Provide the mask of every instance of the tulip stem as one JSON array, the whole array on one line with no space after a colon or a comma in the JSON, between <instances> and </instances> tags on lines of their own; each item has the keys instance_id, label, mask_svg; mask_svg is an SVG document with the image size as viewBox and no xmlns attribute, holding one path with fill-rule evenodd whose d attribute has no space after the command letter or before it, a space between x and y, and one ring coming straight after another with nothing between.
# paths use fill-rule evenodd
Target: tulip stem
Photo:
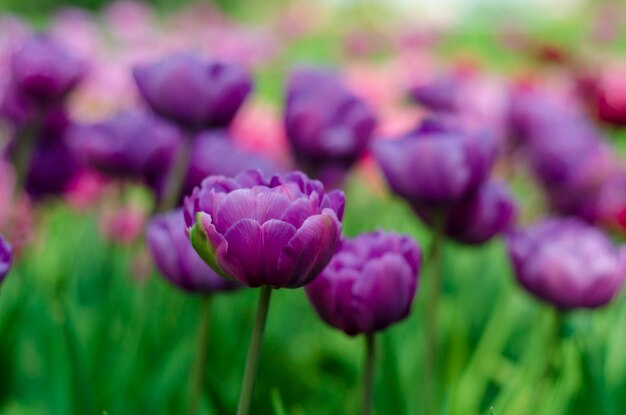
<instances>
[{"instance_id":1,"label":"tulip stem","mask_svg":"<svg viewBox=\"0 0 626 415\"><path fill-rule=\"evenodd\" d=\"M437 346L438 334L437 330L440 300L442 291L443 281L443 272L442 253L445 240L445 234L446 218L445 214L441 214L435 221L433 230L434 232L429 259L431 270L431 278L429 283L426 301L425 316L425 334L426 340L424 362L423 394L422 398L426 415L435 414L437 405Z\"/></svg>"},{"instance_id":2,"label":"tulip stem","mask_svg":"<svg viewBox=\"0 0 626 415\"><path fill-rule=\"evenodd\" d=\"M173 164L167 175L164 189L162 197L156 208L156 213L162 213L171 210L177 206L184 184L192 151L193 141L193 137L188 136L183 138L175 157Z\"/></svg>"},{"instance_id":3,"label":"tulip stem","mask_svg":"<svg viewBox=\"0 0 626 415\"><path fill-rule=\"evenodd\" d=\"M546 403L546 397L548 396L550 383L552 379L558 372L557 361L559 354L564 324L565 313L560 310L556 310L552 319L547 339L545 359L543 363L543 370L538 381L538 387L537 398L532 401L531 407L529 413L538 413L541 405Z\"/></svg>"},{"instance_id":4,"label":"tulip stem","mask_svg":"<svg viewBox=\"0 0 626 415\"><path fill-rule=\"evenodd\" d=\"M270 286L261 286L253 333L248 353L242 387L239 403L237 411L237 415L247 415L251 404L258 366L260 352L266 321L270 303L271 294L272 290Z\"/></svg>"},{"instance_id":5,"label":"tulip stem","mask_svg":"<svg viewBox=\"0 0 626 415\"><path fill-rule=\"evenodd\" d=\"M203 379L205 371L207 345L210 322L212 297L209 295L203 296L200 312L197 330L197 339L196 352L190 387L189 394L188 414L192 415L196 413L202 395Z\"/></svg>"},{"instance_id":6,"label":"tulip stem","mask_svg":"<svg viewBox=\"0 0 626 415\"><path fill-rule=\"evenodd\" d=\"M376 350L375 333L367 333L365 336L365 363L363 383L363 415L370 415L372 412L374 397L375 359L376 361Z\"/></svg>"}]
</instances>

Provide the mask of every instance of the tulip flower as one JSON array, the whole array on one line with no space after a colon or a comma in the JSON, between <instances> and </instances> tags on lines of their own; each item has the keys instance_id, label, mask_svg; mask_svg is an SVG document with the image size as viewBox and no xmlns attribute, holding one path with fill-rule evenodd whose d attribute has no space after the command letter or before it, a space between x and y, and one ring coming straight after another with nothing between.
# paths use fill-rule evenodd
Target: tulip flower
<instances>
[{"instance_id":1,"label":"tulip flower","mask_svg":"<svg viewBox=\"0 0 626 415\"><path fill-rule=\"evenodd\" d=\"M435 209L445 209L464 199L477 189L487 178L495 158L495 146L491 136L482 130L468 131L449 127L429 120L421 124L418 128L399 139L378 141L374 146L374 154L392 190L409 201L414 206L424 206Z\"/></svg>"},{"instance_id":2,"label":"tulip flower","mask_svg":"<svg viewBox=\"0 0 626 415\"><path fill-rule=\"evenodd\" d=\"M287 87L284 119L287 136L297 162L308 172L328 185L335 186L343 181L343 176L360 158L366 150L376 124L376 119L371 109L344 86L338 78L331 73L318 69L298 69L291 74Z\"/></svg>"},{"instance_id":3,"label":"tulip flower","mask_svg":"<svg viewBox=\"0 0 626 415\"><path fill-rule=\"evenodd\" d=\"M419 269L421 264L421 251L413 240L405 236L379 231L369 234L363 234L351 240L345 239L329 264L319 276L306 287L307 296L322 319L330 325L339 329L352 336L363 333L366 338L366 357L364 379L363 414L370 414L372 409L375 350L375 333L408 316L417 286Z\"/></svg>"},{"instance_id":4,"label":"tulip flower","mask_svg":"<svg viewBox=\"0 0 626 415\"><path fill-rule=\"evenodd\" d=\"M227 127L252 89L252 82L249 76L242 68L225 62L205 60L195 56L186 54L174 54L153 64L136 66L132 72L141 95L155 113L188 129L197 131L202 129Z\"/></svg>"},{"instance_id":5,"label":"tulip flower","mask_svg":"<svg viewBox=\"0 0 626 415\"><path fill-rule=\"evenodd\" d=\"M259 171L248 171L233 178L221 176L212 176L204 180L185 201L185 219L193 246L200 255L218 274L249 287L261 287L259 302L238 411L239 415L248 414L258 363L258 357L270 300L271 288L298 288L314 280L330 261L340 239L342 217L345 200L342 192L336 191L326 193L323 184L297 172L265 178Z\"/></svg>"},{"instance_id":6,"label":"tulip flower","mask_svg":"<svg viewBox=\"0 0 626 415\"><path fill-rule=\"evenodd\" d=\"M626 276L626 248L615 246L600 230L577 219L548 219L526 228L512 232L507 239L508 250L518 282L529 292L538 298L564 311L580 308L595 308L607 304L619 292Z\"/></svg>"},{"instance_id":7,"label":"tulip flower","mask_svg":"<svg viewBox=\"0 0 626 415\"><path fill-rule=\"evenodd\" d=\"M19 91L38 104L43 105L57 102L64 98L79 81L84 74L86 69L84 62L69 51L55 40L45 35L36 35L26 40L22 46L15 51L12 57L12 75L15 86Z\"/></svg>"},{"instance_id":8,"label":"tulip flower","mask_svg":"<svg viewBox=\"0 0 626 415\"><path fill-rule=\"evenodd\" d=\"M445 232L448 237L460 243L471 245L483 244L498 234L509 229L515 218L516 207L514 199L506 185L502 182L496 181L488 181L479 188L476 192L466 199L454 205L447 216ZM437 214L423 208L417 208L416 212L424 222L433 227L433 217Z\"/></svg>"},{"instance_id":9,"label":"tulip flower","mask_svg":"<svg viewBox=\"0 0 626 415\"><path fill-rule=\"evenodd\" d=\"M71 139L90 165L108 176L139 180L160 173L176 152L181 139L180 133L172 126L148 114L137 112L121 112L113 117L98 123L75 128L71 133Z\"/></svg>"},{"instance_id":10,"label":"tulip flower","mask_svg":"<svg viewBox=\"0 0 626 415\"><path fill-rule=\"evenodd\" d=\"M1 284L6 277L11 268L12 263L12 259L13 249L11 244L7 241L6 241L2 235L0 235L0 282Z\"/></svg>"},{"instance_id":11,"label":"tulip flower","mask_svg":"<svg viewBox=\"0 0 626 415\"><path fill-rule=\"evenodd\" d=\"M182 209L154 216L149 223L147 230L147 239L151 254L160 271L172 284L185 291L209 294L215 292L235 289L238 285L218 275L198 256L185 232L185 223Z\"/></svg>"}]
</instances>

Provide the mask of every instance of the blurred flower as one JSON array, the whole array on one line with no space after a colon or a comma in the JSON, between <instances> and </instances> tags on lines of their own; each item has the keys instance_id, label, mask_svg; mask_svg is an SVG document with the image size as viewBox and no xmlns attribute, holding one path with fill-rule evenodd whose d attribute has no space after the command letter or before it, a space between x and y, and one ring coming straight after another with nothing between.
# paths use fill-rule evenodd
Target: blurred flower
<instances>
[{"instance_id":1,"label":"blurred flower","mask_svg":"<svg viewBox=\"0 0 626 415\"><path fill-rule=\"evenodd\" d=\"M181 135L176 128L151 115L139 112L122 112L113 117L98 123L74 128L71 134L72 142L82 154L89 164L103 173L110 176L136 180L160 173L169 163L181 140Z\"/></svg>"},{"instance_id":2,"label":"blurred flower","mask_svg":"<svg viewBox=\"0 0 626 415\"><path fill-rule=\"evenodd\" d=\"M44 124L38 136L28 167L25 185L28 194L35 199L40 199L47 196L58 195L64 192L70 183L83 169L80 159L73 148L67 141L67 131L72 127L68 123L62 129L57 123Z\"/></svg>"},{"instance_id":3,"label":"blurred flower","mask_svg":"<svg viewBox=\"0 0 626 415\"><path fill-rule=\"evenodd\" d=\"M184 182L181 196L181 201L184 196L191 193L195 187L200 185L203 179L213 175L234 176L246 170L253 169L259 170L264 174L273 174L279 171L278 167L268 159L258 154L240 149L233 142L225 130L211 130L200 134L193 138L191 157ZM162 198L167 176L172 167L174 157L170 157L160 165L154 171L146 176L148 185L155 191L158 199Z\"/></svg>"},{"instance_id":4,"label":"blurred flower","mask_svg":"<svg viewBox=\"0 0 626 415\"><path fill-rule=\"evenodd\" d=\"M349 335L379 331L405 318L409 313L416 290L422 254L416 243L409 237L378 231L370 234L363 234L351 240L345 239L329 264L319 276L306 287L308 298L320 316L326 323L343 331Z\"/></svg>"},{"instance_id":5,"label":"blurred flower","mask_svg":"<svg viewBox=\"0 0 626 415\"><path fill-rule=\"evenodd\" d=\"M357 162L366 150L376 124L376 119L370 108L352 93L331 73L318 69L309 68L296 70L291 74L287 88L285 107L285 125L287 136L297 161L306 171L318 178L322 178L324 171L332 170L337 173L331 176L339 180L334 183L324 181L328 185L335 185L342 182L341 175Z\"/></svg>"},{"instance_id":6,"label":"blurred flower","mask_svg":"<svg viewBox=\"0 0 626 415\"><path fill-rule=\"evenodd\" d=\"M12 263L12 259L13 249L11 244L5 240L1 234L0 237L0 284L6 277L6 276L10 270Z\"/></svg>"},{"instance_id":7,"label":"blurred flower","mask_svg":"<svg viewBox=\"0 0 626 415\"><path fill-rule=\"evenodd\" d=\"M514 199L506 185L502 182L496 181L488 181L469 197L452 206L448 212L446 219L446 234L458 242L466 244L483 244L498 234L509 229L515 220L516 207ZM433 218L436 213L424 208L416 208L417 214L431 227Z\"/></svg>"},{"instance_id":8,"label":"blurred flower","mask_svg":"<svg viewBox=\"0 0 626 415\"><path fill-rule=\"evenodd\" d=\"M593 91L595 110L599 119L607 123L622 126L626 125L626 67L622 66L607 69L601 75Z\"/></svg>"},{"instance_id":9,"label":"blurred flower","mask_svg":"<svg viewBox=\"0 0 626 415\"><path fill-rule=\"evenodd\" d=\"M324 269L332 257L340 238L342 217L345 201L343 192L337 191L325 193L322 183L307 178L304 174L297 172L265 178L257 171L250 170L235 177L212 176L204 180L185 201L185 218L194 248L207 263L219 274L237 281L249 287L270 286L274 288L297 288L309 283Z\"/></svg>"},{"instance_id":10,"label":"blurred flower","mask_svg":"<svg viewBox=\"0 0 626 415\"><path fill-rule=\"evenodd\" d=\"M27 39L21 47L15 51L12 57L12 73L16 88L35 102L41 104L47 104L59 101L73 88L84 74L86 69L85 64L81 60L52 38L45 35L36 35Z\"/></svg>"},{"instance_id":11,"label":"blurred flower","mask_svg":"<svg viewBox=\"0 0 626 415\"><path fill-rule=\"evenodd\" d=\"M140 206L131 204L114 210L105 211L101 219L100 225L102 233L107 240L118 242L124 244L129 244L137 240L143 230L146 219L146 212Z\"/></svg>"},{"instance_id":12,"label":"blurred flower","mask_svg":"<svg viewBox=\"0 0 626 415\"><path fill-rule=\"evenodd\" d=\"M432 119L424 122L417 128L399 139L378 141L374 146L374 154L392 190L409 201L415 207L446 208L463 200L478 188L488 176L495 158L495 146L490 135L481 130L468 130L442 119Z\"/></svg>"},{"instance_id":13,"label":"blurred flower","mask_svg":"<svg viewBox=\"0 0 626 415\"><path fill-rule=\"evenodd\" d=\"M608 303L620 289L626 275L626 251L622 248L616 248L608 238L599 230L576 219L548 219L527 228L513 232L508 236L508 249L518 281L530 292L540 299L552 304L560 309L567 310L578 308L595 308Z\"/></svg>"},{"instance_id":14,"label":"blurred flower","mask_svg":"<svg viewBox=\"0 0 626 415\"><path fill-rule=\"evenodd\" d=\"M275 174L279 171L278 167L268 159L258 154L244 150L236 146L225 130L213 130L198 135L194 140L191 158L183 190L185 194L190 194L196 186L199 186L204 178L213 175L234 176L246 170L253 169L259 170L262 174L267 175Z\"/></svg>"},{"instance_id":15,"label":"blurred flower","mask_svg":"<svg viewBox=\"0 0 626 415\"><path fill-rule=\"evenodd\" d=\"M94 205L103 193L109 181L106 178L94 170L84 169L79 172L66 186L65 197L66 201L74 208L78 210L84 210Z\"/></svg>"},{"instance_id":16,"label":"blurred flower","mask_svg":"<svg viewBox=\"0 0 626 415\"><path fill-rule=\"evenodd\" d=\"M409 91L409 95L418 103L432 111L441 112L456 111L460 109L460 97L464 84L467 80L460 74L451 74L451 75L440 77L435 79L430 82L414 86Z\"/></svg>"},{"instance_id":17,"label":"blurred flower","mask_svg":"<svg viewBox=\"0 0 626 415\"><path fill-rule=\"evenodd\" d=\"M227 126L230 122L252 89L252 81L247 73L240 67L219 61L206 61L196 56L184 54L175 54L153 64L136 66L132 71L140 93L154 112L183 126L195 130Z\"/></svg>"},{"instance_id":18,"label":"blurred flower","mask_svg":"<svg viewBox=\"0 0 626 415\"><path fill-rule=\"evenodd\" d=\"M182 210L175 211L155 216L150 222L147 229L147 239L152 257L162 274L173 284L187 291L208 293L237 288L238 284L223 278L217 274L198 256L185 232L185 223Z\"/></svg>"}]
</instances>

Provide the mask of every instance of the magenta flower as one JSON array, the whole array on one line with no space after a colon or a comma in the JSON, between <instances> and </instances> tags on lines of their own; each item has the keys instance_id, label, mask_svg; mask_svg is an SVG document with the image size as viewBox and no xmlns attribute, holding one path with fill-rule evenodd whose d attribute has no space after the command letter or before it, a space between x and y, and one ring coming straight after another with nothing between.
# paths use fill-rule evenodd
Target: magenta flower
<instances>
[{"instance_id":1,"label":"magenta flower","mask_svg":"<svg viewBox=\"0 0 626 415\"><path fill-rule=\"evenodd\" d=\"M370 234L363 234L351 240L344 239L339 250L319 277L306 287L307 296L322 319L330 325L339 329L352 336L362 333L371 333L385 329L390 325L403 319L409 314L418 282L418 276L422 258L421 251L413 240L406 236L378 231Z\"/></svg>"},{"instance_id":2,"label":"magenta flower","mask_svg":"<svg viewBox=\"0 0 626 415\"><path fill-rule=\"evenodd\" d=\"M7 275L11 268L12 263L12 259L13 249L11 244L7 241L6 241L2 235L0 235L0 284L5 279Z\"/></svg>"},{"instance_id":3,"label":"magenta flower","mask_svg":"<svg viewBox=\"0 0 626 415\"><path fill-rule=\"evenodd\" d=\"M85 63L60 44L53 39L45 35L38 35L27 39L21 47L15 51L12 57L12 72L15 85L19 91L29 97L34 101L42 104L59 101L76 85L84 74L86 69Z\"/></svg>"},{"instance_id":4,"label":"magenta flower","mask_svg":"<svg viewBox=\"0 0 626 415\"><path fill-rule=\"evenodd\" d=\"M446 223L445 232L447 236L460 243L472 245L483 244L495 236L509 229L515 221L516 205L512 194L503 182L495 181L488 181L466 199L455 204L450 208L446 217ZM432 227L433 214L437 212L423 207L417 207L416 212L425 223Z\"/></svg>"},{"instance_id":5,"label":"magenta flower","mask_svg":"<svg viewBox=\"0 0 626 415\"><path fill-rule=\"evenodd\" d=\"M173 284L186 291L193 292L209 293L237 288L237 284L227 280L218 275L198 256L185 232L185 223L182 210L180 209L175 211L155 216L150 222L147 229L147 239L151 254L161 273Z\"/></svg>"},{"instance_id":6,"label":"magenta flower","mask_svg":"<svg viewBox=\"0 0 626 415\"><path fill-rule=\"evenodd\" d=\"M376 124L376 119L370 107L345 87L338 78L331 73L318 69L309 68L296 70L291 74L287 88L284 119L287 136L296 159L303 168L319 179L327 177L328 170L333 170L340 177L359 160L367 148Z\"/></svg>"},{"instance_id":7,"label":"magenta flower","mask_svg":"<svg viewBox=\"0 0 626 415\"><path fill-rule=\"evenodd\" d=\"M109 176L131 179L141 179L147 176L159 173L163 170L163 166L168 164L173 154L175 154L182 139L180 132L174 127L152 115L136 112L122 112L113 117L98 123L74 128L71 134L73 143L91 166Z\"/></svg>"},{"instance_id":8,"label":"magenta flower","mask_svg":"<svg viewBox=\"0 0 626 415\"><path fill-rule=\"evenodd\" d=\"M133 74L140 93L154 112L165 118L191 129L196 130L227 126L231 121L252 89L252 81L247 73L238 66L218 61L206 61L196 56L184 54L175 54L153 64L134 67Z\"/></svg>"},{"instance_id":9,"label":"magenta flower","mask_svg":"<svg viewBox=\"0 0 626 415\"><path fill-rule=\"evenodd\" d=\"M392 190L409 201L414 207L423 206L430 208L446 208L465 199L483 183L491 170L495 157L495 146L491 135L482 131L467 131L454 127L453 123L427 120L415 130L396 140L385 140L377 142L374 147L375 156Z\"/></svg>"},{"instance_id":10,"label":"magenta flower","mask_svg":"<svg viewBox=\"0 0 626 415\"><path fill-rule=\"evenodd\" d=\"M270 286L274 288L297 288L309 283L324 269L332 257L340 238L342 217L345 202L343 192L337 191L326 193L321 182L310 180L306 175L297 172L265 178L257 171L248 171L233 178L214 176L207 178L185 201L185 218L193 245L202 258L219 274L249 287Z\"/></svg>"},{"instance_id":11,"label":"magenta flower","mask_svg":"<svg viewBox=\"0 0 626 415\"><path fill-rule=\"evenodd\" d=\"M577 219L548 219L527 228L513 232L508 236L508 249L514 268L515 274L521 285L538 298L564 310L580 308L596 308L609 302L621 288L626 274L626 250L622 247L615 247L607 236L597 229Z\"/></svg>"}]
</instances>

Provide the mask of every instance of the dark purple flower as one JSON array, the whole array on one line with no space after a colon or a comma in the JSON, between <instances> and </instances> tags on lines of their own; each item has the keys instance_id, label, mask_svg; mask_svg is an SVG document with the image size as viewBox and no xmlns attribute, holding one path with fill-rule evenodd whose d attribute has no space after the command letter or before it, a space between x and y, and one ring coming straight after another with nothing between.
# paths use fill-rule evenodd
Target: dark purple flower
<instances>
[{"instance_id":1,"label":"dark purple flower","mask_svg":"<svg viewBox=\"0 0 626 415\"><path fill-rule=\"evenodd\" d=\"M50 138L39 140L32 154L26 180L26 191L33 197L38 199L46 196L57 195L63 193L72 180L81 172L83 167L78 156L70 145L64 139L57 139Z\"/></svg>"},{"instance_id":2,"label":"dark purple flower","mask_svg":"<svg viewBox=\"0 0 626 415\"><path fill-rule=\"evenodd\" d=\"M161 173L170 162L172 155L176 153L182 138L180 132L174 127L149 114L138 112L123 112L111 118L95 124L77 127L71 132L72 142L81 153L89 164L109 176L131 179L141 179L145 177Z\"/></svg>"},{"instance_id":3,"label":"dark purple flower","mask_svg":"<svg viewBox=\"0 0 626 415\"><path fill-rule=\"evenodd\" d=\"M446 235L459 242L465 244L482 244L511 227L515 219L516 207L515 202L508 188L503 182L495 181L487 181L476 192L466 199L452 206L446 213ZM417 207L416 212L428 225L432 226L433 215L438 214L426 208Z\"/></svg>"},{"instance_id":4,"label":"dark purple flower","mask_svg":"<svg viewBox=\"0 0 626 415\"><path fill-rule=\"evenodd\" d=\"M203 133L194 138L192 153L187 174L185 181L184 194L190 194L196 186L200 185L203 179L209 176L218 175L232 177L246 170L255 169L266 175L276 174L280 169L267 158L255 153L239 148L224 130L211 130Z\"/></svg>"},{"instance_id":5,"label":"dark purple flower","mask_svg":"<svg viewBox=\"0 0 626 415\"><path fill-rule=\"evenodd\" d=\"M11 268L12 262L12 257L13 249L11 244L7 241L6 241L2 235L0 235L0 284L5 279L7 275Z\"/></svg>"},{"instance_id":6,"label":"dark purple flower","mask_svg":"<svg viewBox=\"0 0 626 415\"><path fill-rule=\"evenodd\" d=\"M345 171L358 161L367 148L376 124L375 116L369 107L344 86L334 74L324 70L308 68L296 70L291 74L287 88L284 119L287 136L297 161L308 171L317 176L320 170L331 168Z\"/></svg>"},{"instance_id":7,"label":"dark purple flower","mask_svg":"<svg viewBox=\"0 0 626 415\"><path fill-rule=\"evenodd\" d=\"M218 61L208 61L192 55L182 54L174 54L154 64L134 67L133 74L140 93L154 112L185 127L196 130L228 126L252 88L252 81L247 73L239 66Z\"/></svg>"},{"instance_id":8,"label":"dark purple flower","mask_svg":"<svg viewBox=\"0 0 626 415\"><path fill-rule=\"evenodd\" d=\"M598 229L576 219L548 219L527 228L513 232L508 237L508 249L518 281L530 292L539 298L563 310L599 307L609 302L619 291L626 275L626 250L614 246L607 236Z\"/></svg>"},{"instance_id":9,"label":"dark purple flower","mask_svg":"<svg viewBox=\"0 0 626 415\"><path fill-rule=\"evenodd\" d=\"M325 192L322 184L298 172L264 178L260 172L251 170L232 178L212 176L204 180L185 201L185 218L194 247L203 259L218 273L250 287L268 285L275 288L297 288L309 283L323 270L332 257L340 238L342 217L345 201L343 191Z\"/></svg>"},{"instance_id":10,"label":"dark purple flower","mask_svg":"<svg viewBox=\"0 0 626 415\"><path fill-rule=\"evenodd\" d=\"M350 335L380 331L392 324L405 318L409 313L416 290L422 255L420 250L414 241L408 237L396 234L378 231L370 234L363 234L351 240L344 239L339 250L318 278L306 287L308 297L322 319L328 324L341 330Z\"/></svg>"},{"instance_id":11,"label":"dark purple flower","mask_svg":"<svg viewBox=\"0 0 626 415\"><path fill-rule=\"evenodd\" d=\"M414 207L445 208L463 200L478 188L488 176L495 158L495 146L492 136L485 131L479 130L464 130L449 129L428 120L415 130L396 140L388 140L378 141L374 147L374 154L392 190L409 201Z\"/></svg>"},{"instance_id":12,"label":"dark purple flower","mask_svg":"<svg viewBox=\"0 0 626 415\"><path fill-rule=\"evenodd\" d=\"M77 83L86 71L85 63L52 38L45 35L35 35L26 40L23 45L14 52L12 58L12 70L13 80L17 89L37 103L44 104L61 100Z\"/></svg>"},{"instance_id":13,"label":"dark purple flower","mask_svg":"<svg viewBox=\"0 0 626 415\"><path fill-rule=\"evenodd\" d=\"M147 240L151 254L161 273L173 284L187 291L207 293L235 289L239 285L216 274L198 255L191 244L185 230L185 223L182 210L175 211L153 217L150 222L147 229Z\"/></svg>"},{"instance_id":14,"label":"dark purple flower","mask_svg":"<svg viewBox=\"0 0 626 415\"><path fill-rule=\"evenodd\" d=\"M279 168L268 159L261 155L241 149L233 141L225 130L211 130L194 136L191 155L181 197L181 202L183 196L191 193L195 187L200 185L204 178L214 175L220 175L231 177L250 169L257 169L267 176L278 172ZM162 197L165 181L173 162L173 152L168 159L161 164L159 169L153 171L146 176L146 181L155 192L158 198Z\"/></svg>"},{"instance_id":15,"label":"dark purple flower","mask_svg":"<svg viewBox=\"0 0 626 415\"><path fill-rule=\"evenodd\" d=\"M461 76L449 75L447 76L438 78L428 83L414 86L409 90L409 94L412 99L423 106L432 111L439 112L452 112L460 110L461 96L465 81Z\"/></svg>"}]
</instances>

